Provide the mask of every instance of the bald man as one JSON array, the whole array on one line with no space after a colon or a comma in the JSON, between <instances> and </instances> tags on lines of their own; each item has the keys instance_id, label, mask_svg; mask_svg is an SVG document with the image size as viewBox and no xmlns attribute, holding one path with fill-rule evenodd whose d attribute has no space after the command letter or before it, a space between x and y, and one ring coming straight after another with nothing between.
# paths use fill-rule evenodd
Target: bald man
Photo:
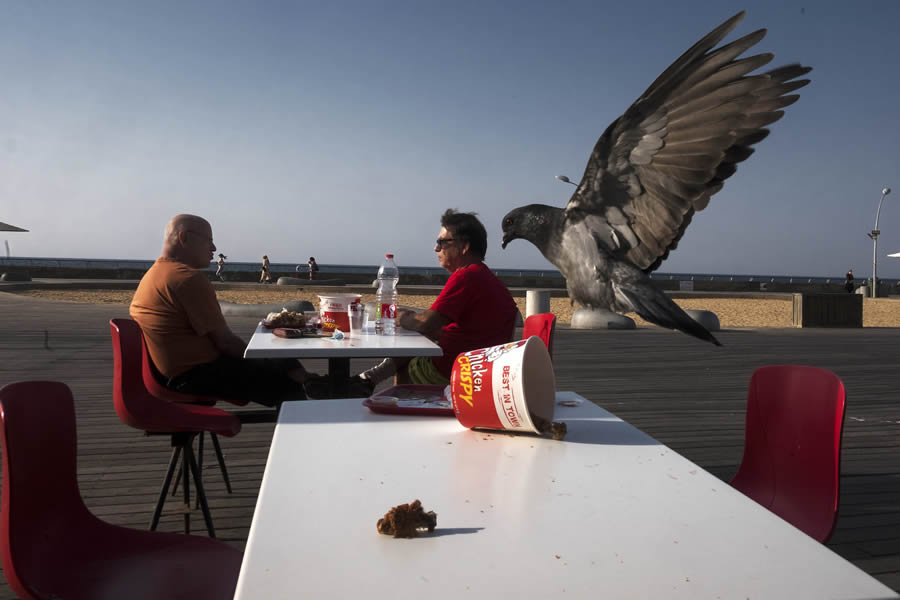
<instances>
[{"instance_id":1,"label":"bald man","mask_svg":"<svg viewBox=\"0 0 900 600\"><path fill-rule=\"evenodd\" d=\"M230 330L222 314L214 289L203 271L213 259L216 250L210 224L204 219L194 215L182 214L174 217L166 227L162 254L142 278L131 303L130 315L141 326L151 358L159 373L161 383L178 392L232 399L245 399L269 406L275 406L286 400L306 399L303 384L310 376L297 360L252 360L243 358L246 343Z\"/></svg>"}]
</instances>

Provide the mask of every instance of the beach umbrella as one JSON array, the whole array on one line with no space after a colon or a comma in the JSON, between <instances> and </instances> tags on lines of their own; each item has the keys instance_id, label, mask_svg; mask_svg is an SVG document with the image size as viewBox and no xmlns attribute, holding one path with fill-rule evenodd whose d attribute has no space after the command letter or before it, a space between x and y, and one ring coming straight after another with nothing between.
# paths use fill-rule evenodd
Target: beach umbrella
<instances>
[{"instance_id":1,"label":"beach umbrella","mask_svg":"<svg viewBox=\"0 0 900 600\"><path fill-rule=\"evenodd\" d=\"M0 222L0 231L5 232L28 232L28 230L11 225L6 223ZM6 255L8 259L10 256L10 251L8 241L5 240Z\"/></svg>"}]
</instances>

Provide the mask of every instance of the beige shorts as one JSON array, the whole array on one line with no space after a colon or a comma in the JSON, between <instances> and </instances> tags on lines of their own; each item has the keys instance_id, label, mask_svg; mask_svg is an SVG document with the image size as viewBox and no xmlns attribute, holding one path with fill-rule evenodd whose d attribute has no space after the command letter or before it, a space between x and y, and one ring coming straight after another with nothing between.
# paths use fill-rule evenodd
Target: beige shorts
<instances>
[{"instance_id":1,"label":"beige shorts","mask_svg":"<svg viewBox=\"0 0 900 600\"><path fill-rule=\"evenodd\" d=\"M420 356L412 359L408 365L408 372L410 379L414 384L425 385L447 385L450 383L449 379L439 372L429 356Z\"/></svg>"}]
</instances>

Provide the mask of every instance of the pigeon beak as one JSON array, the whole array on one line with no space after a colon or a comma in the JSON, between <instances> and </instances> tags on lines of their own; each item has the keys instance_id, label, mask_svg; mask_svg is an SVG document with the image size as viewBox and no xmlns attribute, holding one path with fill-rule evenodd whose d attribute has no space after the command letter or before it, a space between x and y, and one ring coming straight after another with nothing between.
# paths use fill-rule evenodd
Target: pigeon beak
<instances>
[{"instance_id":1,"label":"pigeon beak","mask_svg":"<svg viewBox=\"0 0 900 600\"><path fill-rule=\"evenodd\" d=\"M517 237L513 233L507 232L505 232L503 236L501 245L501 249L505 249L508 243Z\"/></svg>"}]
</instances>

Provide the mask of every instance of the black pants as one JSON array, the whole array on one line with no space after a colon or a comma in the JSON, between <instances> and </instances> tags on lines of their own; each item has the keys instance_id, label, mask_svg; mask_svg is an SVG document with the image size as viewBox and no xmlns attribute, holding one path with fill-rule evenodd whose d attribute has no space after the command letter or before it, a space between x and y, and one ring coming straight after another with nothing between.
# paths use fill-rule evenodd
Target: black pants
<instances>
[{"instance_id":1,"label":"black pants","mask_svg":"<svg viewBox=\"0 0 900 600\"><path fill-rule=\"evenodd\" d=\"M184 373L171 378L162 383L174 391L190 394L217 397L225 399L246 400L269 406L277 406L288 400L305 400L306 396L302 385L287 376L287 372L298 367L299 363L293 359L243 359L223 356L214 361L197 366Z\"/></svg>"}]
</instances>

